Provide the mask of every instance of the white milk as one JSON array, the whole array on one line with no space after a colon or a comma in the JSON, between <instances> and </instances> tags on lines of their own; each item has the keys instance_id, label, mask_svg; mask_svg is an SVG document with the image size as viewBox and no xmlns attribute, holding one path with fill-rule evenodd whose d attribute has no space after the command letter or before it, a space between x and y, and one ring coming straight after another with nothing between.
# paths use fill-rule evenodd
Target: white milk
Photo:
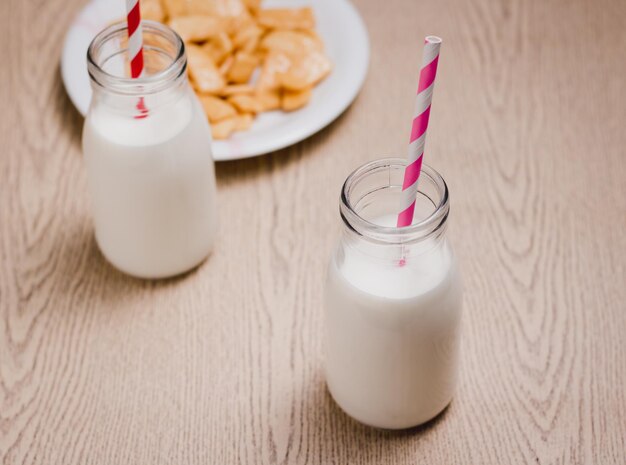
<instances>
[{"instance_id":1,"label":"white milk","mask_svg":"<svg viewBox=\"0 0 626 465\"><path fill-rule=\"evenodd\" d=\"M461 286L453 254L445 238L428 238L408 249L406 266L399 266L398 248L389 245L377 246L359 237L341 243L329 266L326 290L326 374L328 387L333 397L342 409L357 420L376 427L392 429L406 428L426 422L442 411L452 398L456 382L461 302ZM386 217L373 221L381 226L394 226L395 217Z\"/></svg>"},{"instance_id":2,"label":"white milk","mask_svg":"<svg viewBox=\"0 0 626 465\"><path fill-rule=\"evenodd\" d=\"M116 112L102 105L93 105L85 124L83 134L83 145L93 209L97 242L103 254L114 266L131 275L147 278L157 278L175 275L189 270L204 260L211 250L216 236L217 222L215 179L209 126L195 97L186 95L150 113L147 118L137 119Z\"/></svg>"}]
</instances>

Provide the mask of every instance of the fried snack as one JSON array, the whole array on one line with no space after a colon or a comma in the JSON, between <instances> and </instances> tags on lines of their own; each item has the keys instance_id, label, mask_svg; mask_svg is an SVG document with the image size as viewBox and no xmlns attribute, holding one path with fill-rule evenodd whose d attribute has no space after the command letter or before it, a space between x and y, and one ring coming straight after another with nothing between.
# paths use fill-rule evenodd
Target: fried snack
<instances>
[{"instance_id":1,"label":"fried snack","mask_svg":"<svg viewBox=\"0 0 626 465\"><path fill-rule=\"evenodd\" d=\"M298 91L294 91L284 90L281 101L281 108L285 111L292 111L301 108L307 104L310 100L312 94L311 87Z\"/></svg>"},{"instance_id":2,"label":"fried snack","mask_svg":"<svg viewBox=\"0 0 626 465\"><path fill-rule=\"evenodd\" d=\"M261 7L261 0L242 0L244 4L250 12L250 13L254 15L257 14Z\"/></svg>"},{"instance_id":3,"label":"fried snack","mask_svg":"<svg viewBox=\"0 0 626 465\"><path fill-rule=\"evenodd\" d=\"M244 131L249 129L252 125L254 119L254 115L250 113L243 113L236 116L236 122L235 131Z\"/></svg>"},{"instance_id":4,"label":"fried snack","mask_svg":"<svg viewBox=\"0 0 626 465\"><path fill-rule=\"evenodd\" d=\"M143 19L147 20L151 20L159 22L163 22L165 19L165 11L162 5L161 0L141 0L141 14Z\"/></svg>"},{"instance_id":5,"label":"fried snack","mask_svg":"<svg viewBox=\"0 0 626 465\"><path fill-rule=\"evenodd\" d=\"M261 103L254 95L241 94L237 94L232 96L228 97L227 101L234 105L237 110L241 113L253 113L255 114L260 112L264 109Z\"/></svg>"},{"instance_id":6,"label":"fried snack","mask_svg":"<svg viewBox=\"0 0 626 465\"><path fill-rule=\"evenodd\" d=\"M226 75L228 81L239 84L247 83L250 79L259 62L258 57L242 51L237 53L234 58L234 60Z\"/></svg>"},{"instance_id":7,"label":"fried snack","mask_svg":"<svg viewBox=\"0 0 626 465\"><path fill-rule=\"evenodd\" d=\"M324 47L323 43L320 38L302 31L280 30L276 30L268 33L262 40L259 46L261 50L287 53L293 55L298 55L312 51L323 51Z\"/></svg>"},{"instance_id":8,"label":"fried snack","mask_svg":"<svg viewBox=\"0 0 626 465\"><path fill-rule=\"evenodd\" d=\"M216 65L220 64L230 55L234 48L229 36L227 33L223 32L213 37L203 45L203 49L210 55Z\"/></svg>"},{"instance_id":9,"label":"fried snack","mask_svg":"<svg viewBox=\"0 0 626 465\"><path fill-rule=\"evenodd\" d=\"M309 51L308 53L293 60L292 64L287 71L280 73L276 76L280 84L286 89L292 91L302 91L315 85L330 73L332 66L329 59L321 52L317 51Z\"/></svg>"},{"instance_id":10,"label":"fried snack","mask_svg":"<svg viewBox=\"0 0 626 465\"><path fill-rule=\"evenodd\" d=\"M233 44L236 49L245 50L249 52L255 51L262 35L264 30L255 24L253 23L235 31L233 39Z\"/></svg>"},{"instance_id":11,"label":"fried snack","mask_svg":"<svg viewBox=\"0 0 626 465\"><path fill-rule=\"evenodd\" d=\"M188 0L161 0L167 16L171 18L189 14L188 7Z\"/></svg>"},{"instance_id":12,"label":"fried snack","mask_svg":"<svg viewBox=\"0 0 626 465\"><path fill-rule=\"evenodd\" d=\"M279 109L281 106L281 96L279 91L275 90L260 90L255 93L256 100L257 99L261 105L263 111L270 111Z\"/></svg>"},{"instance_id":13,"label":"fried snack","mask_svg":"<svg viewBox=\"0 0 626 465\"><path fill-rule=\"evenodd\" d=\"M214 15L230 17L248 16L250 15L243 1L241 0L194 0L197 2L199 1L205 4L209 14L214 14Z\"/></svg>"},{"instance_id":14,"label":"fried snack","mask_svg":"<svg viewBox=\"0 0 626 465\"><path fill-rule=\"evenodd\" d=\"M323 50L324 44L323 40L315 30L316 29L303 29L303 30L296 31L303 34L304 34L316 40L321 44Z\"/></svg>"},{"instance_id":15,"label":"fried snack","mask_svg":"<svg viewBox=\"0 0 626 465\"><path fill-rule=\"evenodd\" d=\"M238 84L234 85L228 85L223 88L218 94L222 97L227 97L232 95L243 94L253 94L255 91L254 87L247 84Z\"/></svg>"},{"instance_id":16,"label":"fried snack","mask_svg":"<svg viewBox=\"0 0 626 465\"><path fill-rule=\"evenodd\" d=\"M222 76L226 76L232 65L234 61L234 55L230 55L226 57L222 63L219 68L219 71Z\"/></svg>"},{"instance_id":17,"label":"fried snack","mask_svg":"<svg viewBox=\"0 0 626 465\"><path fill-rule=\"evenodd\" d=\"M200 47L196 45L190 44L187 47L187 54L189 74L193 85L200 93L217 93L226 85L225 80L209 55Z\"/></svg>"},{"instance_id":18,"label":"fried snack","mask_svg":"<svg viewBox=\"0 0 626 465\"><path fill-rule=\"evenodd\" d=\"M224 119L237 116L237 111L230 103L220 98L210 95L199 95L199 99L208 118L211 123L215 123Z\"/></svg>"},{"instance_id":19,"label":"fried snack","mask_svg":"<svg viewBox=\"0 0 626 465\"><path fill-rule=\"evenodd\" d=\"M238 124L237 117L230 117L222 120L216 123L211 125L213 139L227 139L236 129Z\"/></svg>"},{"instance_id":20,"label":"fried snack","mask_svg":"<svg viewBox=\"0 0 626 465\"><path fill-rule=\"evenodd\" d=\"M231 17L248 14L246 7L241 0L162 0L164 6L167 14L170 18L187 15L196 15L231 16ZM143 0L142 1L142 9L143 7Z\"/></svg>"},{"instance_id":21,"label":"fried snack","mask_svg":"<svg viewBox=\"0 0 626 465\"><path fill-rule=\"evenodd\" d=\"M296 9L263 9L258 11L257 15L257 19L260 25L266 28L275 29L312 29L316 26L313 12L310 7Z\"/></svg>"},{"instance_id":22,"label":"fried snack","mask_svg":"<svg viewBox=\"0 0 626 465\"><path fill-rule=\"evenodd\" d=\"M261 70L257 83L257 87L262 91L279 89L280 85L278 75L286 73L292 65L293 60L289 55L283 52L275 52L271 51L266 57Z\"/></svg>"},{"instance_id":23,"label":"fried snack","mask_svg":"<svg viewBox=\"0 0 626 465\"><path fill-rule=\"evenodd\" d=\"M170 19L169 26L173 29L180 35L184 42L201 42L222 34L228 33L231 28L231 23L229 19L215 16L201 15L190 15L188 16L181 16Z\"/></svg>"},{"instance_id":24,"label":"fried snack","mask_svg":"<svg viewBox=\"0 0 626 465\"><path fill-rule=\"evenodd\" d=\"M245 29L251 26L258 25L254 17L248 13L242 14L242 15L229 17L232 22L233 29L231 34L235 34L238 31Z\"/></svg>"}]
</instances>

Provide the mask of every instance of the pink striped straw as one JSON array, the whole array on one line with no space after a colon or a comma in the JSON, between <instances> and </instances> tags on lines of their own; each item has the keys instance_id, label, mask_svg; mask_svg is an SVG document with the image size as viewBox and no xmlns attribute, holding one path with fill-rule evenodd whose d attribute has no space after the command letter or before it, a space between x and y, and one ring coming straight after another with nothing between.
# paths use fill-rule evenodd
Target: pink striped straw
<instances>
[{"instance_id":1,"label":"pink striped straw","mask_svg":"<svg viewBox=\"0 0 626 465\"><path fill-rule=\"evenodd\" d=\"M130 61L132 78L139 78L142 74L144 69L143 50L143 36L140 9L140 4L139 0L126 0L127 13L128 41L128 54ZM146 117L148 112L143 97L140 98L136 106L140 114L134 117L138 119Z\"/></svg>"},{"instance_id":2,"label":"pink striped straw","mask_svg":"<svg viewBox=\"0 0 626 465\"><path fill-rule=\"evenodd\" d=\"M422 64L419 77L419 82L408 150L408 159L403 181L400 212L397 221L397 227L404 227L412 224L418 187L418 181L421 171L426 135L439 56L440 47L442 39L435 36L426 36L425 41Z\"/></svg>"}]
</instances>

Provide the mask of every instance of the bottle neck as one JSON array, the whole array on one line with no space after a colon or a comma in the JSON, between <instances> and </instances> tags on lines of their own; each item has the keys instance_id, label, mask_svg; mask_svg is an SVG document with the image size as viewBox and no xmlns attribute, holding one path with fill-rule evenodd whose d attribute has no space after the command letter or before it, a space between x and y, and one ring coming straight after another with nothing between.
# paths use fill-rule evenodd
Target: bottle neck
<instances>
[{"instance_id":1,"label":"bottle neck","mask_svg":"<svg viewBox=\"0 0 626 465\"><path fill-rule=\"evenodd\" d=\"M162 24L150 21L143 21L143 41L144 73L138 78L131 78L127 50L127 27L124 22L111 25L96 36L90 45L87 57L89 74L93 91L93 104L103 105L117 112L130 113L141 113L142 108L147 108L152 112L170 104L183 96L188 86L186 74L187 64L184 45L181 39L173 30Z\"/></svg>"},{"instance_id":2,"label":"bottle neck","mask_svg":"<svg viewBox=\"0 0 626 465\"><path fill-rule=\"evenodd\" d=\"M449 198L447 186L441 175L427 165L422 165L422 170L418 184L413 221L412 225L399 228L395 226L400 204L406 159L388 158L367 163L356 170L347 178L342 190L340 206L340 212L347 234L356 236L362 241L381 246L402 246L415 245L417 250L419 244L438 243L445 234L449 209Z\"/></svg>"},{"instance_id":3,"label":"bottle neck","mask_svg":"<svg viewBox=\"0 0 626 465\"><path fill-rule=\"evenodd\" d=\"M401 263L406 263L413 267L419 264L434 263L441 263L444 258L450 256L450 250L445 236L449 209L448 190L444 179L433 169L423 164L419 182L412 225L400 228L396 227L397 217L401 203L402 188L406 159L390 158L370 162L357 169L346 180L341 193L340 211L344 226L342 234L342 249L352 257L362 261L396 266Z\"/></svg>"}]
</instances>

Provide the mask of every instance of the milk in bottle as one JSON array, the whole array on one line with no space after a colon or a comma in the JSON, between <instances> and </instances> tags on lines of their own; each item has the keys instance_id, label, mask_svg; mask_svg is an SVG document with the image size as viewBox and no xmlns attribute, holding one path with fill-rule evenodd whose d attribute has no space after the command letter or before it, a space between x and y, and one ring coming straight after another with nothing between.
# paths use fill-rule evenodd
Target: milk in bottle
<instances>
[{"instance_id":1,"label":"milk in bottle","mask_svg":"<svg viewBox=\"0 0 626 465\"><path fill-rule=\"evenodd\" d=\"M461 286L456 262L445 232L449 208L447 187L441 176L427 166L423 166L414 224L406 228L395 228L396 214L405 161L400 159L386 159L368 164L354 172L344 184L340 208L344 225L339 242L329 263L326 287L326 353L325 368L328 387L333 397L342 409L357 420L376 427L394 429L411 427L427 421L442 411L452 398L457 377L459 326L461 311Z\"/></svg>"}]
</instances>

